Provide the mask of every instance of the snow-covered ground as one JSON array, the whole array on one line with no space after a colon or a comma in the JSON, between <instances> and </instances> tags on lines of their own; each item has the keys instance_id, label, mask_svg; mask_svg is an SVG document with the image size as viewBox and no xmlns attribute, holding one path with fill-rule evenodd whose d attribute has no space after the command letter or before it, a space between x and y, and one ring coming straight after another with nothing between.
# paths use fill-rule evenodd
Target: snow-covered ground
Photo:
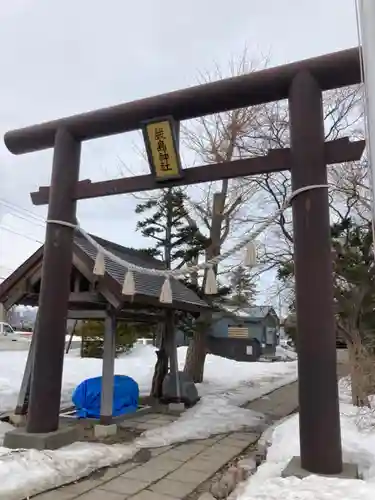
<instances>
[{"instance_id":1,"label":"snow-covered ground","mask_svg":"<svg viewBox=\"0 0 375 500\"><path fill-rule=\"evenodd\" d=\"M297 352L292 348L287 345L282 346L278 345L276 348L276 356L286 361L293 360L297 360Z\"/></svg>"},{"instance_id":2,"label":"snow-covered ground","mask_svg":"<svg viewBox=\"0 0 375 500\"><path fill-rule=\"evenodd\" d=\"M364 480L352 480L311 476L301 480L295 477L281 478L281 472L292 457L299 455L299 439L298 414L294 415L277 426L272 435L272 444L268 451L267 461L259 467L258 471L243 485L239 489L237 500L277 500L281 499L286 500L373 500L375 496L375 415L374 410L365 409L360 411L350 404L350 397L347 384L340 383L340 405L343 457L344 461L357 464Z\"/></svg>"},{"instance_id":3,"label":"snow-covered ground","mask_svg":"<svg viewBox=\"0 0 375 500\"><path fill-rule=\"evenodd\" d=\"M206 362L204 382L197 387L203 399L194 407L188 410L174 423L145 433L138 440L126 445L109 445L90 443L78 443L55 451L19 450L13 451L0 447L0 500L21 500L25 497L85 476L97 468L116 464L130 458L139 449L145 447L156 447L188 440L205 438L213 434L240 429L247 425L256 425L262 419L261 415L238 406L248 401L254 399L295 380L297 376L297 362L253 363L241 363L228 360L208 354ZM150 346L139 345L116 361L116 373L133 377L139 385L141 394L149 394L155 361L155 349ZM15 403L26 358L26 353L16 352L0 352L0 407L2 411L12 409ZM63 383L63 402L70 402L71 394L76 385L86 378L101 375L101 361L94 359L81 359L76 351L65 357ZM182 369L186 355L186 348L179 348L179 363ZM0 436L9 429L8 425L0 425Z\"/></svg>"},{"instance_id":4,"label":"snow-covered ground","mask_svg":"<svg viewBox=\"0 0 375 500\"><path fill-rule=\"evenodd\" d=\"M283 385L284 377L296 378L297 368L296 363L239 363L212 355L208 355L206 361L204 382L197 387L201 396L216 394L233 393L233 397L237 396L237 400L242 403L255 397L271 384L277 384L279 379ZM151 346L136 345L130 353L122 355L115 363L115 373L127 375L135 379L139 386L141 395L149 395L156 358L155 348ZM27 351L2 351L0 355L0 412L12 410L15 406L27 355ZM74 389L80 382L88 378L101 375L102 363L100 359L89 358L81 359L78 349L65 356L63 378L62 403L71 404L71 396ZM179 366L183 368L187 347L178 348Z\"/></svg>"}]
</instances>

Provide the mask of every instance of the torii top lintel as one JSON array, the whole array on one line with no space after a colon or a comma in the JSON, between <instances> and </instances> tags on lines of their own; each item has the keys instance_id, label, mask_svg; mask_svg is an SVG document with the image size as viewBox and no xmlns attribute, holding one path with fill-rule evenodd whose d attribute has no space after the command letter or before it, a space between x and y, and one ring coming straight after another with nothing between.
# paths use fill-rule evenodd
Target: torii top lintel
<instances>
[{"instance_id":1,"label":"torii top lintel","mask_svg":"<svg viewBox=\"0 0 375 500\"><path fill-rule=\"evenodd\" d=\"M11 131L5 134L5 144L11 153L20 154L52 148L54 144L56 132L59 128L66 128L76 139L81 141L113 135L138 129L143 121L169 115L173 116L175 120L184 120L224 111L280 100L287 98L291 82L296 75L302 71L309 71L314 77L323 91L356 84L361 81L359 49L353 48L244 75L192 87L186 89L123 104Z\"/></svg>"}]
</instances>

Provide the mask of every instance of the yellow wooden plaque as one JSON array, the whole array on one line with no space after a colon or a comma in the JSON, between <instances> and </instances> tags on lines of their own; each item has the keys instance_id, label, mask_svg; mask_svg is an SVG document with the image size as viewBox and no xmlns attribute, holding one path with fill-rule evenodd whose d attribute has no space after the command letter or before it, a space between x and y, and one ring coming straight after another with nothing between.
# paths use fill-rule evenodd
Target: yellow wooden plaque
<instances>
[{"instance_id":1,"label":"yellow wooden plaque","mask_svg":"<svg viewBox=\"0 0 375 500\"><path fill-rule=\"evenodd\" d=\"M180 178L182 175L181 165L174 133L174 122L170 119L165 119L158 122L152 122L145 124L143 130L147 153L151 169L157 180L164 181L174 178Z\"/></svg>"}]
</instances>

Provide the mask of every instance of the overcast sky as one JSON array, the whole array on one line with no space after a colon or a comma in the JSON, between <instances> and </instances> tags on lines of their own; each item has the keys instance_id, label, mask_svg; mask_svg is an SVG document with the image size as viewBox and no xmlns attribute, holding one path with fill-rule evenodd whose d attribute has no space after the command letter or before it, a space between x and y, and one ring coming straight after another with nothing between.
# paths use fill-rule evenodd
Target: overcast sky
<instances>
[{"instance_id":1,"label":"overcast sky","mask_svg":"<svg viewBox=\"0 0 375 500\"><path fill-rule=\"evenodd\" d=\"M199 71L209 70L216 62L224 69L228 60L241 54L246 46L251 57L258 60L261 54L270 54L271 65L275 65L351 47L358 44L353 0L193 0L183 3L170 0L105 0L14 0L2 3L0 11L0 132L2 136L7 130L55 118L174 90L196 84ZM44 209L32 206L28 193L50 183L51 151L19 156L12 156L0 141L0 276L6 276L37 248L45 233L42 226L16 216L13 204L44 217ZM78 212L81 223L87 230L129 246L142 245L142 238L133 234L136 220L132 213L135 201L130 195L80 202ZM144 168L132 142L138 139L135 133L84 144L80 178L99 180L119 176L120 157L134 173ZM9 230L16 231L30 238L13 234Z\"/></svg>"}]
</instances>

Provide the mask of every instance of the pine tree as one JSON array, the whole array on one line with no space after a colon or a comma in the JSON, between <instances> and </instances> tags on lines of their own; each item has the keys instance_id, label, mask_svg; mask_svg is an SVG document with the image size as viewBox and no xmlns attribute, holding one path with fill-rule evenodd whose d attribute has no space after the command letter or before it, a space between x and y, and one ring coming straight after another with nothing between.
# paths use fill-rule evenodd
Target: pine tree
<instances>
[{"instance_id":1,"label":"pine tree","mask_svg":"<svg viewBox=\"0 0 375 500\"><path fill-rule=\"evenodd\" d=\"M146 250L149 254L162 260L165 264L167 269L177 269L192 261L204 248L206 241L202 240L200 233L197 229L189 225L186 218L187 212L187 197L181 189L177 188L169 188L162 191L160 198L150 200L137 206L135 210L137 214L143 214L147 216L137 223L137 228L145 238L150 238L154 240L154 245Z\"/></svg>"},{"instance_id":2,"label":"pine tree","mask_svg":"<svg viewBox=\"0 0 375 500\"><path fill-rule=\"evenodd\" d=\"M256 285L248 270L241 266L239 266L233 270L230 277L230 280L232 292L231 303L239 307L244 306L252 305L256 294Z\"/></svg>"},{"instance_id":3,"label":"pine tree","mask_svg":"<svg viewBox=\"0 0 375 500\"><path fill-rule=\"evenodd\" d=\"M164 261L166 269L178 269L196 259L207 243L197 228L189 226L187 215L187 198L183 191L177 188L170 188L163 190L159 198L152 199L136 207L136 214L146 215L144 219L138 222L137 228L145 238L149 238L154 241L154 245L146 249L147 253ZM162 392L162 384L168 370L168 359L165 336L160 328L161 339L152 383L151 396L160 399ZM177 313L175 319L179 329L189 335L193 329L194 318L190 314ZM197 288L195 284L190 282L189 277L184 280L185 284L193 289Z\"/></svg>"},{"instance_id":4,"label":"pine tree","mask_svg":"<svg viewBox=\"0 0 375 500\"><path fill-rule=\"evenodd\" d=\"M137 214L145 215L145 218L138 223L137 228L145 238L150 238L154 241L154 245L146 250L152 256L161 258L168 269L177 269L190 264L196 264L200 255L206 254L207 250L212 244L210 237L204 236L198 227L190 224L187 210L188 198L180 188L168 188L163 191L158 199L153 199L137 206L135 210ZM198 323L190 314L176 312L176 323L178 327L187 337L192 338L201 331L205 334L210 325L210 321L201 319ZM216 296L205 295L204 288L205 279L200 281L197 276L187 276L182 282L204 300L209 303L214 299L218 302L230 292L229 286L223 286L218 283L218 292ZM158 381L153 382L154 395L158 394L159 377ZM196 352L192 352L192 358L197 359ZM198 351L205 356L205 348ZM206 335L200 335L204 341ZM164 344L161 343L161 351ZM158 370L156 366L155 376Z\"/></svg>"},{"instance_id":5,"label":"pine tree","mask_svg":"<svg viewBox=\"0 0 375 500\"><path fill-rule=\"evenodd\" d=\"M375 302L375 276L374 255L372 247L372 228L370 223L359 223L349 218L347 218L331 226L334 287L334 294L337 324L348 340L356 331L367 344L374 343L375 325L373 319L373 313ZM285 282L294 276L294 262L287 262L278 268L278 278ZM295 310L294 299L290 309Z\"/></svg>"},{"instance_id":6,"label":"pine tree","mask_svg":"<svg viewBox=\"0 0 375 500\"><path fill-rule=\"evenodd\" d=\"M351 371L351 383L353 404L360 406L367 404L367 395L373 391L375 382L373 370L375 351L375 323L374 318L375 296L375 271L373 247L373 237L371 223L357 221L347 218L331 226L335 309L337 332L345 341L348 348ZM279 279L286 280L294 276L294 267L293 262L289 262L280 267L278 274ZM296 335L298 343L298 330Z\"/></svg>"},{"instance_id":7,"label":"pine tree","mask_svg":"<svg viewBox=\"0 0 375 500\"><path fill-rule=\"evenodd\" d=\"M375 273L372 230L371 223L357 224L349 218L331 227L334 257L335 289L335 299L341 327L347 330L354 327L368 347L374 348L374 326L373 313L375 302Z\"/></svg>"}]
</instances>

